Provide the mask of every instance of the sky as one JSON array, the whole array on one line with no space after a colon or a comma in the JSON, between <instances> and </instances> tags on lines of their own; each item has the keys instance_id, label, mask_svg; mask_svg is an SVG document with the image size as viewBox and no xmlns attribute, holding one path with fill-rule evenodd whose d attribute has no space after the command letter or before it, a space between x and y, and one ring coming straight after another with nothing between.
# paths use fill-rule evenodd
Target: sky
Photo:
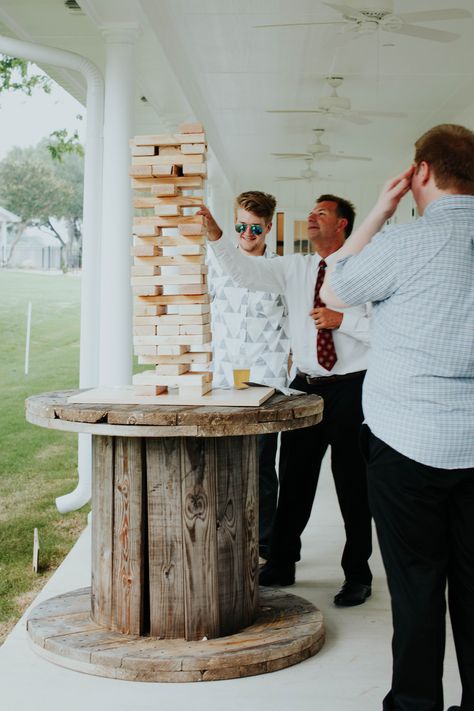
<instances>
[{"instance_id":1,"label":"sky","mask_svg":"<svg viewBox=\"0 0 474 711\"><path fill-rule=\"evenodd\" d=\"M39 89L35 89L31 97L19 92L1 92L0 97L0 161L4 158L10 149L15 146L25 148L34 146L43 138L48 136L52 131L65 128L72 134L77 128L82 144L85 140L85 108L57 84L53 81L50 95ZM76 118L78 114L84 116L82 121Z\"/></svg>"}]
</instances>

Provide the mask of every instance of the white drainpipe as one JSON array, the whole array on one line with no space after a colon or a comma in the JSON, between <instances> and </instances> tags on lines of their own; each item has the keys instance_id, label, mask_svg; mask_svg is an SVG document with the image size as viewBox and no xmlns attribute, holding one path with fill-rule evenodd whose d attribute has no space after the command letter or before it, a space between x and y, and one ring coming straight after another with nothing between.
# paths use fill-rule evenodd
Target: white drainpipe
<instances>
[{"instance_id":1,"label":"white drainpipe","mask_svg":"<svg viewBox=\"0 0 474 711\"><path fill-rule=\"evenodd\" d=\"M98 383L100 237L101 213L103 137L104 89L103 77L97 67L85 57L68 51L0 36L0 53L41 64L47 64L74 70L82 74L87 84L87 122L84 179L83 233L80 350L80 374L79 387L84 388L95 387ZM62 513L79 509L91 499L91 435L78 434L78 464L79 480L75 491L56 499L57 508Z\"/></svg>"}]
</instances>

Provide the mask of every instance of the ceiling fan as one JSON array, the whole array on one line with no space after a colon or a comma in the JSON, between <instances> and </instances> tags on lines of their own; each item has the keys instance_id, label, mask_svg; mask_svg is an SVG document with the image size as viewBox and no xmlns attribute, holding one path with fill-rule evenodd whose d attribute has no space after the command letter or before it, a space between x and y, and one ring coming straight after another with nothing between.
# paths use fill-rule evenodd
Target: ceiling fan
<instances>
[{"instance_id":1,"label":"ceiling fan","mask_svg":"<svg viewBox=\"0 0 474 711\"><path fill-rule=\"evenodd\" d=\"M281 158L306 158L310 159L335 161L342 160L354 160L371 161L373 158L362 156L356 156L344 154L331 153L330 146L321 142L322 135L326 129L320 128L312 129L315 134L314 141L307 146L307 153L272 153L272 155Z\"/></svg>"},{"instance_id":2,"label":"ceiling fan","mask_svg":"<svg viewBox=\"0 0 474 711\"><path fill-rule=\"evenodd\" d=\"M319 108L313 109L281 109L267 110L268 113L317 113L334 118L340 118L356 124L366 124L370 123L369 117L391 117L400 118L406 115L402 113L393 112L363 111L353 111L351 108L351 99L337 95L337 89L342 83L344 79L342 76L327 76L326 81L332 89L331 95L320 97L318 104Z\"/></svg>"},{"instance_id":3,"label":"ceiling fan","mask_svg":"<svg viewBox=\"0 0 474 711\"><path fill-rule=\"evenodd\" d=\"M300 181L304 180L309 181L315 180L315 179L320 177L318 173L312 169L313 157L306 157L305 162L307 167L300 172L300 176L281 176L276 178L275 180L280 182L283 181Z\"/></svg>"},{"instance_id":4,"label":"ceiling fan","mask_svg":"<svg viewBox=\"0 0 474 711\"><path fill-rule=\"evenodd\" d=\"M410 36L432 41L445 42L453 41L461 36L457 33L434 29L411 23L463 19L472 18L472 13L465 9L457 8L436 9L398 14L394 13L393 0L352 0L351 4L322 2L342 15L342 19L333 21L319 22L309 22L263 25L255 26L259 28L300 26L307 25L315 25L342 24L344 32L351 33L356 36L371 34L381 31Z\"/></svg>"}]
</instances>

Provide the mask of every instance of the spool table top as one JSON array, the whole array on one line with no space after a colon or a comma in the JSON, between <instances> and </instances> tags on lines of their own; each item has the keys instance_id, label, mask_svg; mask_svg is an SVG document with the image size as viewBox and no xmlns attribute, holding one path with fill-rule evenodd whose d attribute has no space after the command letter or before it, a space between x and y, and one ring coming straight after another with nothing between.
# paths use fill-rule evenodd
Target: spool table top
<instances>
[{"instance_id":1,"label":"spool table top","mask_svg":"<svg viewBox=\"0 0 474 711\"><path fill-rule=\"evenodd\" d=\"M26 401L26 418L28 422L48 428L101 435L136 437L214 437L261 434L303 428L319 423L322 419L323 399L316 395L289 395L275 394L259 407L220 407L205 405L183 405L83 404L68 403L67 398L78 391L71 390L46 393L29 397Z\"/></svg>"}]
</instances>

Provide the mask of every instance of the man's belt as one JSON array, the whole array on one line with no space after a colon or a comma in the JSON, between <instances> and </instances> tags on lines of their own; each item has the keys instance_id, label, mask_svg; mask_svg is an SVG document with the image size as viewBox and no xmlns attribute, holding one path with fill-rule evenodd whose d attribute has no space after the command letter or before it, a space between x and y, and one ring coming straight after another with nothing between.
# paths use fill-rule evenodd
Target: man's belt
<instances>
[{"instance_id":1,"label":"man's belt","mask_svg":"<svg viewBox=\"0 0 474 711\"><path fill-rule=\"evenodd\" d=\"M316 376L314 377L297 370L297 376L304 380L306 383L311 385L320 384L324 382L333 382L345 380L353 378L360 377L365 374L365 370L343 374L332 375L324 376Z\"/></svg>"}]
</instances>

